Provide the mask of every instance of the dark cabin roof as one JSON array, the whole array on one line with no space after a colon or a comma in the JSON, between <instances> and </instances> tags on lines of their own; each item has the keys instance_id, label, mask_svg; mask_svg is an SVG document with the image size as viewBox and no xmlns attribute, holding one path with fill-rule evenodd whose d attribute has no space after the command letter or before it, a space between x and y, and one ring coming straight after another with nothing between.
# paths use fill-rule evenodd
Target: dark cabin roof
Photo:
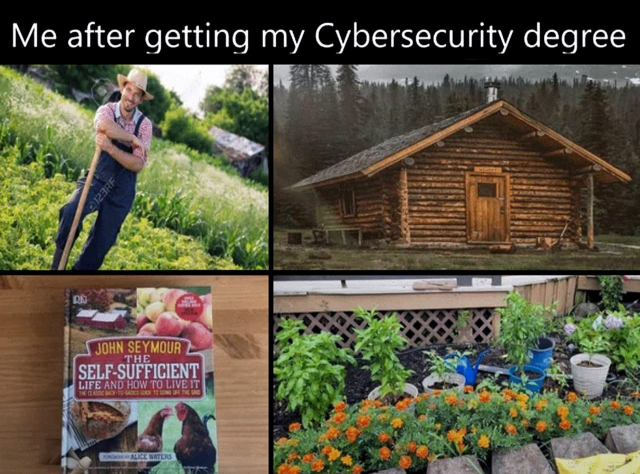
<instances>
[{"instance_id":1,"label":"dark cabin roof","mask_svg":"<svg viewBox=\"0 0 640 474\"><path fill-rule=\"evenodd\" d=\"M422 142L426 145L420 149L433 145L427 139L442 131L449 135L457 132L460 128L457 124L470 121L474 123L495 113L503 108L513 113L520 120L530 125L535 129L547 132L548 136L563 146L568 147L588 163L597 164L604 168L602 171L610 175L608 180L627 182L631 181L630 177L610 164L577 145L541 123L527 115L505 100L501 99L490 103L487 103L442 121L409 132L389 139L379 144L360 152L293 185L290 189L299 189L310 188L358 177L371 175L385 167L382 163L389 158L393 160L391 164L419 150L410 149ZM400 157L404 149L407 153ZM446 133L450 127L450 133Z\"/></svg>"}]
</instances>

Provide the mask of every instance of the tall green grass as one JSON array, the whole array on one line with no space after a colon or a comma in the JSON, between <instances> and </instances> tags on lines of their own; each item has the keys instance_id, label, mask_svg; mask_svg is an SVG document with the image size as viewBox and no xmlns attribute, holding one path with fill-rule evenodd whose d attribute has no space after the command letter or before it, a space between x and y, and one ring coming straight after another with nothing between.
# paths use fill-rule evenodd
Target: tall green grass
<instances>
[{"instance_id":1,"label":"tall green grass","mask_svg":"<svg viewBox=\"0 0 640 474\"><path fill-rule=\"evenodd\" d=\"M211 255L233 260L239 266L249 269L266 268L268 264L268 190L263 186L241 178L227 165L220 166L222 159L201 154L163 140L153 139L147 166L139 175L138 193L133 211L134 215L147 219L156 226L166 227L179 233L197 238ZM59 172L74 182L89 164L95 147L93 135L93 115L75 104L7 68L0 67L0 122L4 124L4 143L21 148L20 155L25 163L36 162L42 164L47 178Z\"/></svg>"},{"instance_id":2,"label":"tall green grass","mask_svg":"<svg viewBox=\"0 0 640 474\"><path fill-rule=\"evenodd\" d=\"M0 230L0 269L7 270L49 270L55 248L55 240L58 223L58 212L68 199L76 186L57 173L49 177L45 176L45 164L34 160L25 165L25 147L20 145L4 146L0 143ZM209 269L238 269L231 260L212 256L202 248L201 243L190 237L178 234L168 229L155 227L146 219L128 216L123 226L116 244L108 253L102 268L106 270ZM93 213L85 219L82 232L69 257L69 267L76 261L97 215Z\"/></svg>"}]
</instances>

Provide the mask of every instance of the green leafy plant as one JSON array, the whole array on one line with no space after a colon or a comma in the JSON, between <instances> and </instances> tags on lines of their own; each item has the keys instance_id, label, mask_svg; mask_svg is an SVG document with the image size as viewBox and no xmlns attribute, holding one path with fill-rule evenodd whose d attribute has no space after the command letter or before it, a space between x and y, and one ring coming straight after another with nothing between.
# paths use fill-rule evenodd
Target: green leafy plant
<instances>
[{"instance_id":1,"label":"green leafy plant","mask_svg":"<svg viewBox=\"0 0 640 474\"><path fill-rule=\"evenodd\" d=\"M305 328L301 322L289 319L283 319L280 324L281 331L275 336L280 346L280 354L274 365L274 374L279 385L276 395L277 400L286 400L289 411L298 411L301 415L304 427L323 422L330 406L342 400L345 382L345 364L355 364L355 360L348 350L337 347L339 336L324 332L317 334L300 334Z\"/></svg>"},{"instance_id":2,"label":"green leafy plant","mask_svg":"<svg viewBox=\"0 0 640 474\"><path fill-rule=\"evenodd\" d=\"M366 320L368 324L367 329L355 330L356 336L355 352L362 354L364 360L370 362L366 368L371 372L371 379L381 384L380 393L380 398L390 395L401 395L407 379L413 372L409 370L405 370L395 352L405 347L406 341L400 334L401 325L395 313L389 317L378 318L375 307L369 311L359 307L355 312L357 318Z\"/></svg>"},{"instance_id":3,"label":"green leafy plant","mask_svg":"<svg viewBox=\"0 0 640 474\"><path fill-rule=\"evenodd\" d=\"M529 348L536 347L539 338L544 335L546 327L545 315L553 313L553 305L546 308L542 305L529 302L516 292L512 292L505 298L506 306L497 310L500 315L500 335L497 341L506 351L505 358L521 370L530 360Z\"/></svg>"},{"instance_id":4,"label":"green leafy plant","mask_svg":"<svg viewBox=\"0 0 640 474\"><path fill-rule=\"evenodd\" d=\"M569 376L562 369L559 364L554 361L553 360L551 365L546 372L548 377L555 381L559 386L565 389L569 387L568 378Z\"/></svg>"},{"instance_id":5,"label":"green leafy plant","mask_svg":"<svg viewBox=\"0 0 640 474\"><path fill-rule=\"evenodd\" d=\"M619 275L600 275L598 277L600 285L602 299L601 304L603 310L615 310L622 299L622 295L624 292L623 283L623 276Z\"/></svg>"},{"instance_id":6,"label":"green leafy plant","mask_svg":"<svg viewBox=\"0 0 640 474\"><path fill-rule=\"evenodd\" d=\"M457 359L455 362L451 360L446 360L434 352L428 352L424 351L429 361L430 367L430 373L437 376L441 381L447 373L455 373L455 368L457 363Z\"/></svg>"}]
</instances>

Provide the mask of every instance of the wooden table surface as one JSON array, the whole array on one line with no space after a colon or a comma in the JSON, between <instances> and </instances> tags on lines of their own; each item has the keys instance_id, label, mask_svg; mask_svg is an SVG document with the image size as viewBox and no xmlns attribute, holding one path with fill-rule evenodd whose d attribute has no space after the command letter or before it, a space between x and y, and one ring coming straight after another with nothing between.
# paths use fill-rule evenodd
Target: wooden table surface
<instances>
[{"instance_id":1,"label":"wooden table surface","mask_svg":"<svg viewBox=\"0 0 640 474\"><path fill-rule=\"evenodd\" d=\"M141 276L65 276L0 276L0 471L4 474L22 473L35 474L60 472L64 305L64 288L125 288L211 285L213 295L215 380L217 413L219 471L224 474L268 473L268 349L268 276L179 276L163 275Z\"/></svg>"}]
</instances>

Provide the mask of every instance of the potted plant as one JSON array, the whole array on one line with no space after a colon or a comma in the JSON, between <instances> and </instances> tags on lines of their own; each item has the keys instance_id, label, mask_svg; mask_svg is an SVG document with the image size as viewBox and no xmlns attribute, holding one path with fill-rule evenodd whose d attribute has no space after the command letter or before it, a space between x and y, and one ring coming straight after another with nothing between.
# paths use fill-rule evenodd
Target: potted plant
<instances>
[{"instance_id":1,"label":"potted plant","mask_svg":"<svg viewBox=\"0 0 640 474\"><path fill-rule=\"evenodd\" d=\"M611 359L600 353L608 351L611 345L607 339L606 328L602 322L602 318L594 320L586 319L575 325L571 322L564 326L566 331L582 352L571 357L570 361L574 387L576 391L582 394L588 399L594 398L602 395L611 364Z\"/></svg>"},{"instance_id":2,"label":"potted plant","mask_svg":"<svg viewBox=\"0 0 640 474\"><path fill-rule=\"evenodd\" d=\"M513 364L509 371L511 382L522 384L528 389L535 392L540 391L545 375L545 368L530 364L534 352L530 349L538 345L545 331L545 322L544 315L548 308L528 302L518 292L512 292L506 298L506 307L497 310L501 317L500 322L500 335L497 342L505 349L506 353L503 357ZM552 357L548 357L549 365Z\"/></svg>"},{"instance_id":3,"label":"potted plant","mask_svg":"<svg viewBox=\"0 0 640 474\"><path fill-rule=\"evenodd\" d=\"M465 383L465 379L464 375L457 373L456 369L458 361L461 357L465 357L470 353L461 354L457 352L452 355L451 360L447 360L434 352L424 352L430 361L430 374L421 382L426 393L431 393L437 390L445 391L450 390L463 390Z\"/></svg>"},{"instance_id":4,"label":"potted plant","mask_svg":"<svg viewBox=\"0 0 640 474\"><path fill-rule=\"evenodd\" d=\"M369 362L365 368L370 371L372 380L381 384L368 395L370 400L380 399L389 404L395 403L400 399L407 396L414 397L418 395L418 388L406 382L407 378L414 372L404 369L395 352L405 347L406 340L400 333L401 326L395 313L387 317L380 318L376 316L377 312L375 307L369 311L359 307L355 312L357 318L366 320L368 325L365 329L355 330L356 336L355 354L362 354L362 359Z\"/></svg>"}]
</instances>

